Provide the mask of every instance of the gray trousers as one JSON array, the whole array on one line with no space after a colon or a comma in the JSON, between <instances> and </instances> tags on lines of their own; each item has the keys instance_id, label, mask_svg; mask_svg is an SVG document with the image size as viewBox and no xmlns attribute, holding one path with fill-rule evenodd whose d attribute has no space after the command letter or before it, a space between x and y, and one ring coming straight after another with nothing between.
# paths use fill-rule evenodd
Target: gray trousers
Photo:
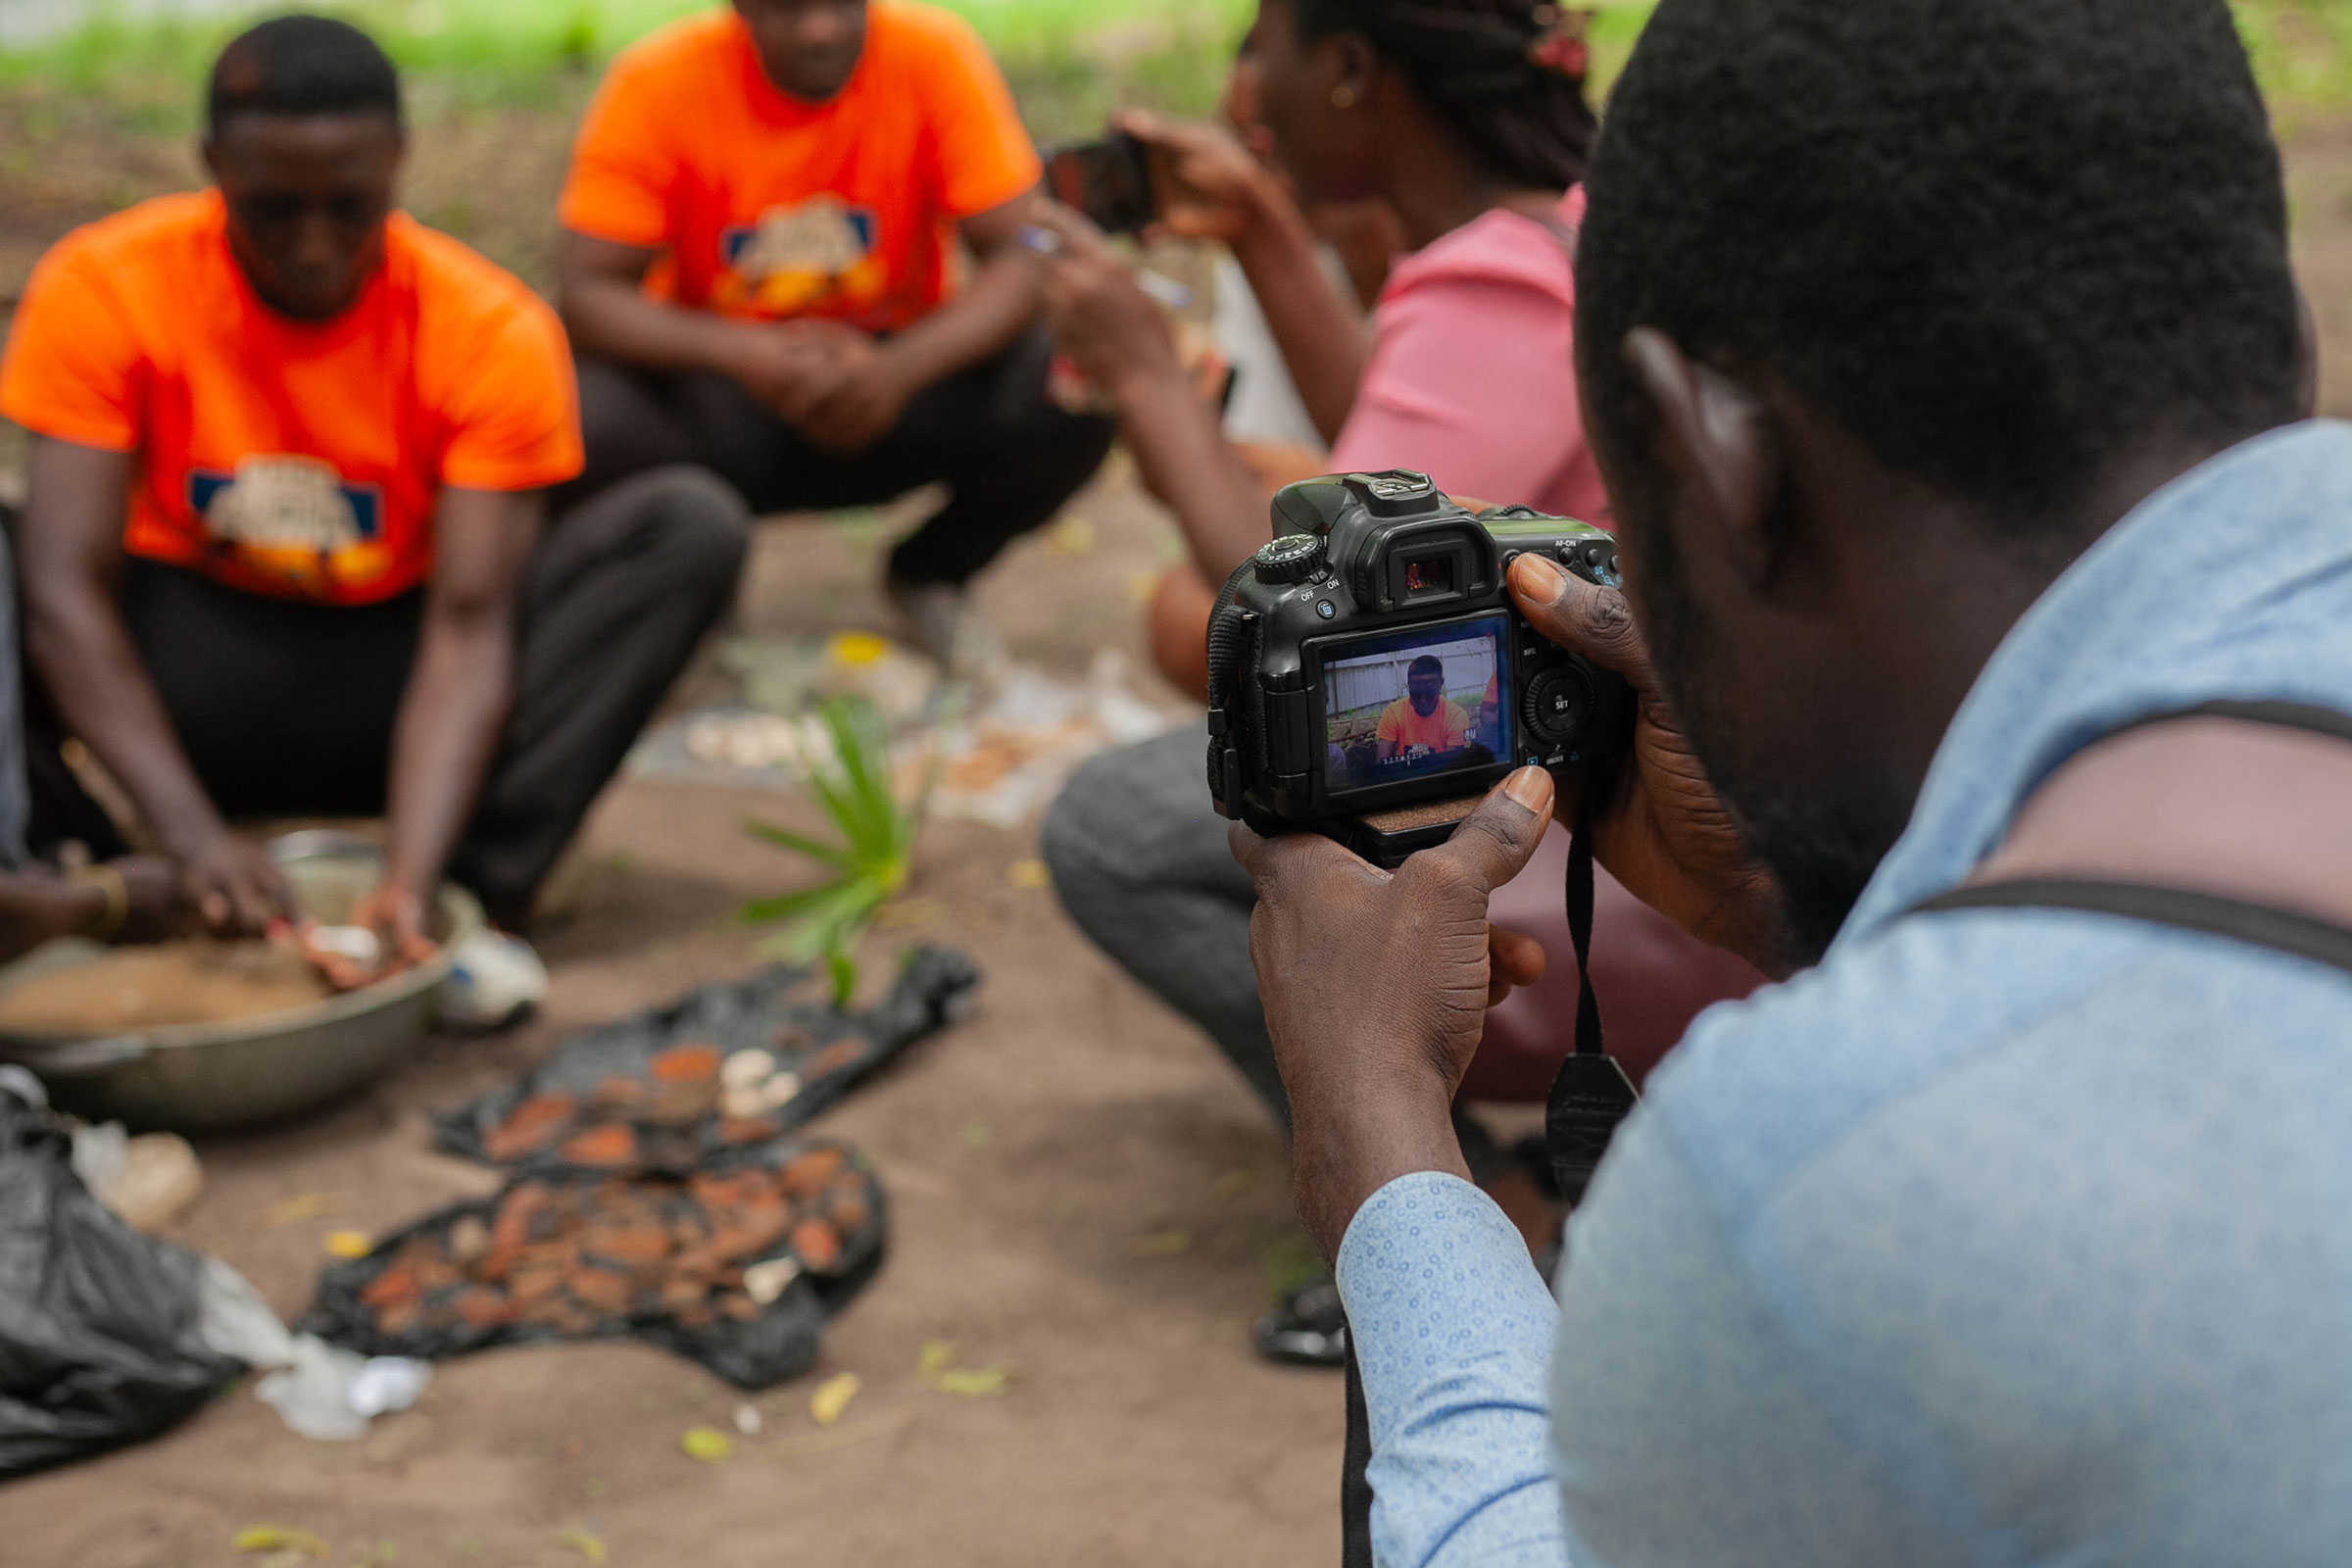
<instances>
[{"instance_id":1,"label":"gray trousers","mask_svg":"<svg viewBox=\"0 0 2352 1568\"><path fill-rule=\"evenodd\" d=\"M1205 731L1192 728L1095 759L1074 777L1044 822L1043 851L1063 905L1083 933L1146 986L1206 1033L1287 1125L1286 1103L1260 1004L1249 946L1252 883L1229 855L1227 822L1215 815L1205 784ZM1709 1004L1749 995L1763 978L1741 960L1697 942L1603 872L1596 875L1592 969L1606 1013L1609 1049L1639 1083ZM1544 942L1553 960L1542 983L1522 990L1488 1015L1485 1040L1464 1090L1469 1099L1541 1103L1573 1036L1579 982L1563 916L1568 836L1555 826L1526 872L1494 895L1493 918ZM1475 1170L1484 1155L1474 1122L1456 1117Z\"/></svg>"},{"instance_id":2,"label":"gray trousers","mask_svg":"<svg viewBox=\"0 0 2352 1568\"><path fill-rule=\"evenodd\" d=\"M1205 780L1206 736L1202 729L1189 726L1167 736L1099 756L1080 769L1052 808L1043 825L1042 852L1064 908L1087 937L1154 994L1204 1031L1288 1128L1287 1102L1261 1006L1248 939L1254 895L1250 879L1229 854L1227 822L1215 813Z\"/></svg>"}]
</instances>

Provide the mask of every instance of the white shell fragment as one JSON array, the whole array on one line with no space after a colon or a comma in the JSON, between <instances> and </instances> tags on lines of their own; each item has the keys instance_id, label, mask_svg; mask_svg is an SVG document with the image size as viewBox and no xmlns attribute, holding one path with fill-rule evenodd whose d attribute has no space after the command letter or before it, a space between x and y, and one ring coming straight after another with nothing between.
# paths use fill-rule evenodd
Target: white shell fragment
<instances>
[{"instance_id":1,"label":"white shell fragment","mask_svg":"<svg viewBox=\"0 0 2352 1568\"><path fill-rule=\"evenodd\" d=\"M767 1260L745 1268L743 1278L744 1290L756 1303L763 1306L774 1302L803 1271L797 1258L785 1256Z\"/></svg>"},{"instance_id":2,"label":"white shell fragment","mask_svg":"<svg viewBox=\"0 0 2352 1568\"><path fill-rule=\"evenodd\" d=\"M724 1062L721 1071L721 1082L729 1088L756 1087L765 1082L777 1068L776 1058L769 1052L757 1048L750 1048L733 1054Z\"/></svg>"},{"instance_id":3,"label":"white shell fragment","mask_svg":"<svg viewBox=\"0 0 2352 1568\"><path fill-rule=\"evenodd\" d=\"M797 1074L787 1071L777 1073L767 1080L760 1093L762 1109L779 1109L800 1096L804 1087L803 1082Z\"/></svg>"},{"instance_id":4,"label":"white shell fragment","mask_svg":"<svg viewBox=\"0 0 2352 1568\"><path fill-rule=\"evenodd\" d=\"M725 1116L736 1119L749 1119L757 1117L767 1107L764 1094L759 1086L728 1087L721 1093L720 1107Z\"/></svg>"}]
</instances>

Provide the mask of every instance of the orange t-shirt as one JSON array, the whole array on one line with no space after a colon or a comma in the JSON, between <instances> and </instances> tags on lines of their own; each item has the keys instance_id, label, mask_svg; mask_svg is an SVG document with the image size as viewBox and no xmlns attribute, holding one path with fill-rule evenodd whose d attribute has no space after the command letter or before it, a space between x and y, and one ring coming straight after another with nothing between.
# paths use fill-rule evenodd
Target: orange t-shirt
<instances>
[{"instance_id":1,"label":"orange t-shirt","mask_svg":"<svg viewBox=\"0 0 2352 1568\"><path fill-rule=\"evenodd\" d=\"M1414 747L1427 747L1433 754L1459 750L1467 744L1474 727L1468 715L1452 701L1441 697L1435 710L1426 717L1415 710L1409 697L1396 699L1383 713L1376 730L1376 740L1394 744L1397 757L1407 756Z\"/></svg>"},{"instance_id":2,"label":"orange t-shirt","mask_svg":"<svg viewBox=\"0 0 2352 1568\"><path fill-rule=\"evenodd\" d=\"M0 415L41 435L138 457L123 542L129 554L197 569L238 590L330 604L373 604L413 589L431 574L436 499L442 486L498 491L535 490L576 475L583 460L567 346L553 312L517 280L466 248L397 214L388 221L385 261L351 310L323 324L293 321L263 304L230 255L221 197L212 191L157 198L70 234L39 263L19 308L0 368Z\"/></svg>"},{"instance_id":3,"label":"orange t-shirt","mask_svg":"<svg viewBox=\"0 0 2352 1568\"><path fill-rule=\"evenodd\" d=\"M618 55L585 118L559 211L564 225L582 234L663 253L648 286L682 305L741 318L834 317L872 331L896 331L933 311L950 293L953 223L1014 200L1036 186L1042 168L1003 77L970 26L952 14L900 0L872 0L864 52L844 91L820 106L793 99L768 82L747 27L730 9L693 17L664 27Z\"/></svg>"}]
</instances>

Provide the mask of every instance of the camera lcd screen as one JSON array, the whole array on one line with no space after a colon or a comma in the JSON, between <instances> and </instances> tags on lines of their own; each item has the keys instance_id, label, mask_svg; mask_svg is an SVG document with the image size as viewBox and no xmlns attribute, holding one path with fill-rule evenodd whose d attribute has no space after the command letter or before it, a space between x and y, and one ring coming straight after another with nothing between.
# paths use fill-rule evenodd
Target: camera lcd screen
<instances>
[{"instance_id":1,"label":"camera lcd screen","mask_svg":"<svg viewBox=\"0 0 2352 1568\"><path fill-rule=\"evenodd\" d=\"M1494 615L1333 644L1320 651L1325 738L1325 792L1330 796L1486 767L1513 756L1506 616Z\"/></svg>"}]
</instances>

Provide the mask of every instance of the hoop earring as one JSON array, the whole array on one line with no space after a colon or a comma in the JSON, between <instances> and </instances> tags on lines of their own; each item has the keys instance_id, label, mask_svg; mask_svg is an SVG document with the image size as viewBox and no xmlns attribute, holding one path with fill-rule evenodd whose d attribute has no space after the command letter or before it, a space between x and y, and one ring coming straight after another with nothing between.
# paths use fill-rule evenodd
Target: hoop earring
<instances>
[{"instance_id":1,"label":"hoop earring","mask_svg":"<svg viewBox=\"0 0 2352 1568\"><path fill-rule=\"evenodd\" d=\"M1352 87L1344 84L1334 88L1330 99L1335 108L1345 110L1352 108L1356 100L1356 93Z\"/></svg>"}]
</instances>

